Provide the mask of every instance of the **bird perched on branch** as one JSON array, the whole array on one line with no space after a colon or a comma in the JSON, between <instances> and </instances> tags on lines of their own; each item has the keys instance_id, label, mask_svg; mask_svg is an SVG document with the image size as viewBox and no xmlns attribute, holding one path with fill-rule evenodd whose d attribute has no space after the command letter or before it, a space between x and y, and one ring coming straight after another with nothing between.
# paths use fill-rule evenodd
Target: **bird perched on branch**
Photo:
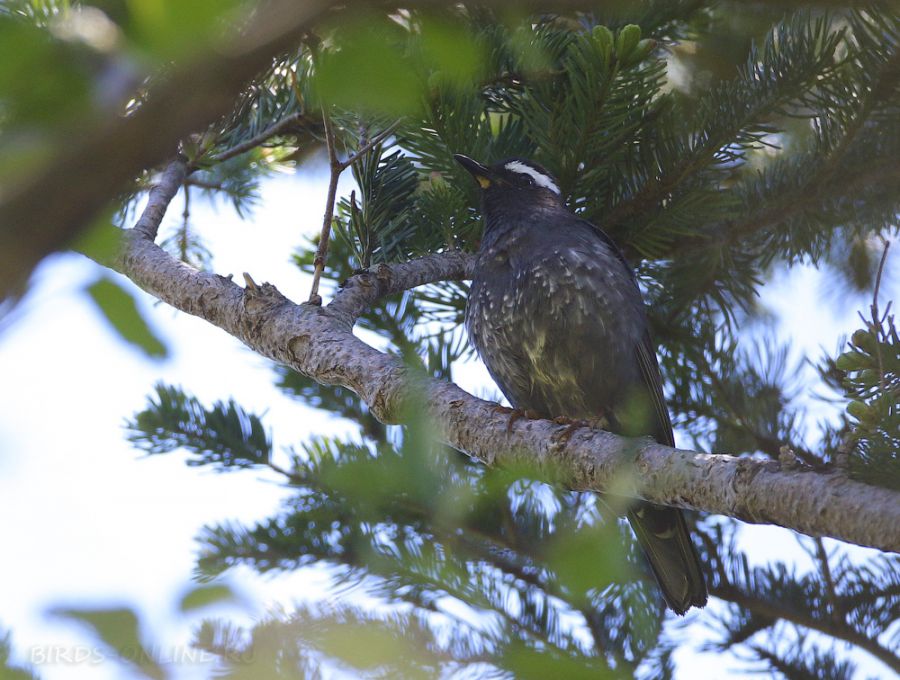
<instances>
[{"instance_id":1,"label":"bird perched on branch","mask_svg":"<svg viewBox=\"0 0 900 680\"><path fill-rule=\"evenodd\" d=\"M673 433L662 390L661 378L640 292L633 271L616 245L598 228L567 210L555 179L535 162L515 158L489 167L459 154L455 158L480 184L485 227L466 312L468 335L497 384L516 410L546 418L565 417L603 423L607 430L631 436L650 435L659 443L674 446ZM678 614L706 604L707 592L699 561L681 510L638 501L626 513L669 607Z\"/></svg>"}]
</instances>

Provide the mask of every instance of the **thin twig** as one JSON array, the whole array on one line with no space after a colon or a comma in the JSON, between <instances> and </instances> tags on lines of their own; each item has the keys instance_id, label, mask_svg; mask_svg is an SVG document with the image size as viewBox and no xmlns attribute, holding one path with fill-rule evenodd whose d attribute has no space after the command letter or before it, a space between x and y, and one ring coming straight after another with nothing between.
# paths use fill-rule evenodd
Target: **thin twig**
<instances>
[{"instance_id":1,"label":"thin twig","mask_svg":"<svg viewBox=\"0 0 900 680\"><path fill-rule=\"evenodd\" d=\"M338 182L341 174L345 168L338 158L336 148L334 130L327 111L323 111L323 119L327 151L329 159L330 177L322 228L314 262L313 280L309 300L311 304L321 304L321 298L318 293L321 276L323 272L328 249L334 212L334 207Z\"/></svg>"},{"instance_id":2,"label":"thin twig","mask_svg":"<svg viewBox=\"0 0 900 680\"><path fill-rule=\"evenodd\" d=\"M219 163L225 161L255 148L269 139L282 133L304 120L305 116L302 112L295 112L274 123L258 134L251 138L226 150L221 153L211 157L212 162Z\"/></svg>"},{"instance_id":3,"label":"thin twig","mask_svg":"<svg viewBox=\"0 0 900 680\"><path fill-rule=\"evenodd\" d=\"M830 604L830 615L833 621L840 622L842 614L841 607L837 594L832 572L830 567L829 558L821 537L813 537L816 558L819 563L821 572Z\"/></svg>"},{"instance_id":4,"label":"thin twig","mask_svg":"<svg viewBox=\"0 0 900 680\"><path fill-rule=\"evenodd\" d=\"M885 264L891 242L885 240L884 245L884 249L880 261L877 273L873 297L873 316L877 317L878 302L878 298Z\"/></svg>"},{"instance_id":5,"label":"thin twig","mask_svg":"<svg viewBox=\"0 0 900 680\"><path fill-rule=\"evenodd\" d=\"M344 161L339 160L336 145L336 140L332 123L327 112L323 112L323 120L325 132L325 138L329 161L330 177L322 228L314 262L313 280L309 300L311 304L321 304L321 297L318 293L321 278L327 257L335 206L337 186L341 173L386 139L397 127L401 121L397 120L369 141Z\"/></svg>"},{"instance_id":6,"label":"thin twig","mask_svg":"<svg viewBox=\"0 0 900 680\"><path fill-rule=\"evenodd\" d=\"M264 464L272 470L285 478L289 484L296 485L300 485L304 483L305 479L301 476L295 474L275 463L269 460Z\"/></svg>"},{"instance_id":7,"label":"thin twig","mask_svg":"<svg viewBox=\"0 0 900 680\"><path fill-rule=\"evenodd\" d=\"M878 362L879 376L879 382L882 394L887 391L887 382L885 376L884 364L881 349L881 338L879 338L879 331L883 329L883 320L879 318L878 298L885 264L890 245L890 241L885 240L884 248L877 273L871 308L872 319L871 324L871 330L875 338L875 343L876 357Z\"/></svg>"},{"instance_id":8,"label":"thin twig","mask_svg":"<svg viewBox=\"0 0 900 680\"><path fill-rule=\"evenodd\" d=\"M182 260L187 261L188 257L188 233L190 214L190 186L186 183L183 184L184 205L182 215L182 225L181 232L179 236L179 247Z\"/></svg>"},{"instance_id":9,"label":"thin twig","mask_svg":"<svg viewBox=\"0 0 900 680\"><path fill-rule=\"evenodd\" d=\"M343 169L348 168L367 153L374 147L383 141L396 130L401 121L398 119L384 130L374 137L348 158L341 163Z\"/></svg>"},{"instance_id":10,"label":"thin twig","mask_svg":"<svg viewBox=\"0 0 900 680\"><path fill-rule=\"evenodd\" d=\"M197 179L193 177L188 177L184 183L185 187L191 186L210 191L224 191L224 187L222 183L209 182Z\"/></svg>"}]
</instances>

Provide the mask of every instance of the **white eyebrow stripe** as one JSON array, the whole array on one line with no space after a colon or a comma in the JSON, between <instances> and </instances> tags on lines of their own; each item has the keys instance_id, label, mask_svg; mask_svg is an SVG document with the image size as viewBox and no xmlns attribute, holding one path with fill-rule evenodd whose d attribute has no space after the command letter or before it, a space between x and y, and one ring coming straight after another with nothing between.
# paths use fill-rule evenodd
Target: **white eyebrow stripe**
<instances>
[{"instance_id":1,"label":"white eyebrow stripe","mask_svg":"<svg viewBox=\"0 0 900 680\"><path fill-rule=\"evenodd\" d=\"M505 168L510 171L528 175L532 177L537 185L544 187L559 195L562 193L559 188L551 178L532 167L519 161L512 161L505 164Z\"/></svg>"}]
</instances>

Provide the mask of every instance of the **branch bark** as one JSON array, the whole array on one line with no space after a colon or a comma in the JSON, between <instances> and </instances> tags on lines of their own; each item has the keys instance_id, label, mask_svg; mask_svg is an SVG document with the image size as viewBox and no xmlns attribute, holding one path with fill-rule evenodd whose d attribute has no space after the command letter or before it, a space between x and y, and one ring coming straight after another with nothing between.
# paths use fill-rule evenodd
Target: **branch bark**
<instances>
[{"instance_id":1,"label":"branch bark","mask_svg":"<svg viewBox=\"0 0 900 680\"><path fill-rule=\"evenodd\" d=\"M786 470L777 462L673 449L645 439L633 440L590 428L581 428L566 440L558 436L567 428L546 420L518 420L508 427L508 418L497 413L493 403L476 398L451 383L413 374L399 358L377 351L351 333L358 316L384 296L443 280L463 280L470 277L475 257L461 252L441 253L398 264L376 266L349 279L327 307L291 302L269 284L243 289L229 279L194 269L176 260L153 243L149 222L160 220L178 187L170 180L153 190L138 228L126 230L120 255L110 265L150 294L180 310L209 321L239 339L256 352L323 383L345 386L359 395L382 423L398 423L411 403L425 410L441 440L491 466L525 460L576 490L610 491L662 504L725 515L753 523L776 524L814 536L826 536L887 551L900 552L900 493L851 480L842 473L823 473L804 468ZM178 177L179 169L164 172L163 179Z\"/></svg>"}]
</instances>

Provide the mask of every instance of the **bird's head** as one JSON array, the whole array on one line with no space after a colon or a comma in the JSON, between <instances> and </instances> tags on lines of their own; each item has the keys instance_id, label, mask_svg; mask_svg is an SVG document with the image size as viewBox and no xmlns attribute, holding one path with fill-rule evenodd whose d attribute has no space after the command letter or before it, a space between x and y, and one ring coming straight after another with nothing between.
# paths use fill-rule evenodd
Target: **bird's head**
<instances>
[{"instance_id":1,"label":"bird's head","mask_svg":"<svg viewBox=\"0 0 900 680\"><path fill-rule=\"evenodd\" d=\"M482 190L486 207L493 205L562 205L562 196L557 182L547 170L535 162L520 158L512 158L490 166L484 165L464 155L457 154L453 157L475 178Z\"/></svg>"}]
</instances>

